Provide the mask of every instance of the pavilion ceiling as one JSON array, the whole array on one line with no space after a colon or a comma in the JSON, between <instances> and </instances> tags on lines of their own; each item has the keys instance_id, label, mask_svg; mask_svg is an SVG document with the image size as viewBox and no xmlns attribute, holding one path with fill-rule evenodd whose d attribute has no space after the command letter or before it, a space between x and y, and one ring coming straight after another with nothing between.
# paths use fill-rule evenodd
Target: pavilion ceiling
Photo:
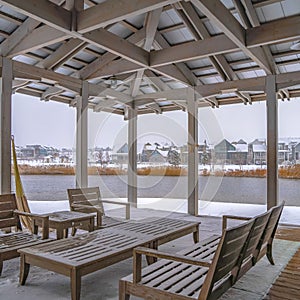
<instances>
[{"instance_id":1,"label":"pavilion ceiling","mask_svg":"<svg viewBox=\"0 0 300 300\"><path fill-rule=\"evenodd\" d=\"M89 107L96 111L106 111L122 114L126 114L126 107L133 106L137 109L139 114L177 110L186 110L186 89L192 87L195 91L199 107L206 106L218 107L225 104L243 103L247 104L264 100L265 77L272 74L276 76L279 99L288 99L300 96L300 50L293 50L289 48L300 39L300 0L192 0L188 1L168 0L84 0L0 0L0 56L13 59L14 91L35 96L45 101L52 100L66 103L74 107L81 92L83 80L89 82Z\"/></svg>"}]
</instances>

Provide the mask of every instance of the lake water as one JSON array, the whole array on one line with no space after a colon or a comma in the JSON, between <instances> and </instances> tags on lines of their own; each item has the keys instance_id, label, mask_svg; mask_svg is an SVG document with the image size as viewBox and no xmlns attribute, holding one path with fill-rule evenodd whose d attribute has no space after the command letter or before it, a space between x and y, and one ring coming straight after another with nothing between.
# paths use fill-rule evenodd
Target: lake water
<instances>
[{"instance_id":1,"label":"lake water","mask_svg":"<svg viewBox=\"0 0 300 300\"><path fill-rule=\"evenodd\" d=\"M227 202L257 204L264 204L266 201L266 178L228 177L215 177L211 176L207 177L199 176L199 198L203 200L219 202ZM67 200L67 188L71 188L75 187L75 177L66 175L22 175L22 181L26 195L29 200L37 200L44 201L49 200L53 201L58 200ZM187 199L187 177L165 176L138 176L138 197L143 198L154 198L158 197ZM104 176L89 176L89 186L100 186L101 191L103 198L127 198L127 176ZM300 206L300 180L284 179L279 179L280 200L285 200L287 205L296 206ZM14 191L14 177L12 177L12 186Z\"/></svg>"}]
</instances>

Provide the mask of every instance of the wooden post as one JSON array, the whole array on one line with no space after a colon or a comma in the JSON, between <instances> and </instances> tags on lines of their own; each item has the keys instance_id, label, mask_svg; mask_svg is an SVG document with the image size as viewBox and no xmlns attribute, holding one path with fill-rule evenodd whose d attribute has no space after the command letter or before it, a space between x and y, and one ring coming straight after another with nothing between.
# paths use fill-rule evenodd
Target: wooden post
<instances>
[{"instance_id":1,"label":"wooden post","mask_svg":"<svg viewBox=\"0 0 300 300\"><path fill-rule=\"evenodd\" d=\"M77 104L77 113L76 136L76 187L88 187L88 165L87 167L88 160L87 155L88 157L88 93L89 95L88 86L88 82L83 80L81 95L81 97L78 97Z\"/></svg>"},{"instance_id":2,"label":"wooden post","mask_svg":"<svg viewBox=\"0 0 300 300\"><path fill-rule=\"evenodd\" d=\"M1 119L0 126L0 137L1 135L0 144L0 194L11 193L11 114L12 106L11 102L12 94L12 81L13 77L12 62L13 61L9 59L4 57L2 59L2 69L0 81L0 115Z\"/></svg>"},{"instance_id":3,"label":"wooden post","mask_svg":"<svg viewBox=\"0 0 300 300\"><path fill-rule=\"evenodd\" d=\"M197 103L194 96L194 90L189 87L187 94L188 121L188 213L192 215L198 215L198 110Z\"/></svg>"},{"instance_id":4,"label":"wooden post","mask_svg":"<svg viewBox=\"0 0 300 300\"><path fill-rule=\"evenodd\" d=\"M278 137L278 103L276 93L276 75L270 75L266 77L266 94L267 116L267 209L277 205L278 201Z\"/></svg>"},{"instance_id":5,"label":"wooden post","mask_svg":"<svg viewBox=\"0 0 300 300\"><path fill-rule=\"evenodd\" d=\"M132 206L137 207L137 112L134 107L132 108L128 108L128 201Z\"/></svg>"}]
</instances>

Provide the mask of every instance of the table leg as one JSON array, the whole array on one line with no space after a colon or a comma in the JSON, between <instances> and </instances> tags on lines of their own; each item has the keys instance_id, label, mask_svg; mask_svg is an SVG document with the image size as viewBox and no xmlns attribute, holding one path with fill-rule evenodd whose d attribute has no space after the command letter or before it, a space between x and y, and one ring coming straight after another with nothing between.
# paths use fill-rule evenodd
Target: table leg
<instances>
[{"instance_id":1,"label":"table leg","mask_svg":"<svg viewBox=\"0 0 300 300\"><path fill-rule=\"evenodd\" d=\"M88 228L89 232L94 231L94 217L91 217L89 221L89 227Z\"/></svg>"},{"instance_id":2,"label":"table leg","mask_svg":"<svg viewBox=\"0 0 300 300\"><path fill-rule=\"evenodd\" d=\"M76 269L72 269L71 272L71 299L74 300L78 300L80 299L81 287L81 275L77 271Z\"/></svg>"},{"instance_id":3,"label":"table leg","mask_svg":"<svg viewBox=\"0 0 300 300\"><path fill-rule=\"evenodd\" d=\"M64 235L63 236L63 231L64 231L62 226L58 226L56 230L57 239L62 239Z\"/></svg>"},{"instance_id":4,"label":"table leg","mask_svg":"<svg viewBox=\"0 0 300 300\"><path fill-rule=\"evenodd\" d=\"M77 230L75 226L73 226L72 229L71 235L74 236L75 236Z\"/></svg>"},{"instance_id":5,"label":"table leg","mask_svg":"<svg viewBox=\"0 0 300 300\"><path fill-rule=\"evenodd\" d=\"M30 265L25 262L25 256L26 255L22 254L20 256L20 276L19 281L20 285L25 285L25 283L29 273Z\"/></svg>"},{"instance_id":6,"label":"table leg","mask_svg":"<svg viewBox=\"0 0 300 300\"><path fill-rule=\"evenodd\" d=\"M194 243L198 243L199 241L199 227L198 225L196 231L193 232L193 237Z\"/></svg>"},{"instance_id":7,"label":"table leg","mask_svg":"<svg viewBox=\"0 0 300 300\"><path fill-rule=\"evenodd\" d=\"M64 238L68 238L68 228L67 228L65 229L64 230Z\"/></svg>"}]
</instances>

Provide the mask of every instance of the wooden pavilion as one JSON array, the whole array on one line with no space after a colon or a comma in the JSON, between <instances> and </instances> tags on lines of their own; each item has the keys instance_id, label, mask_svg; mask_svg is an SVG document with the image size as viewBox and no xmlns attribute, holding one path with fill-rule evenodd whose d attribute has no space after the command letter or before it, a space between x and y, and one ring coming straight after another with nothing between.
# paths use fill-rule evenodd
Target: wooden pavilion
<instances>
[{"instance_id":1,"label":"wooden pavilion","mask_svg":"<svg viewBox=\"0 0 300 300\"><path fill-rule=\"evenodd\" d=\"M102 111L123 115L128 122L129 167L128 178L128 199L133 205L137 203L136 144L138 115L149 113L162 113L174 110L185 110L188 114L189 171L188 176L188 213L198 215L198 197L197 152L198 134L197 111L203 107L217 107L237 103L252 104L253 102L266 100L267 114L267 207L277 204L278 193L277 158L278 130L278 100L300 97L300 5L299 0L136 0L0 0L0 116L0 193L9 193L11 189L11 151L10 147L12 94L16 92L37 97L41 99L62 102L77 109L76 154L76 177L78 186L87 186L87 110Z\"/></svg>"}]
</instances>

